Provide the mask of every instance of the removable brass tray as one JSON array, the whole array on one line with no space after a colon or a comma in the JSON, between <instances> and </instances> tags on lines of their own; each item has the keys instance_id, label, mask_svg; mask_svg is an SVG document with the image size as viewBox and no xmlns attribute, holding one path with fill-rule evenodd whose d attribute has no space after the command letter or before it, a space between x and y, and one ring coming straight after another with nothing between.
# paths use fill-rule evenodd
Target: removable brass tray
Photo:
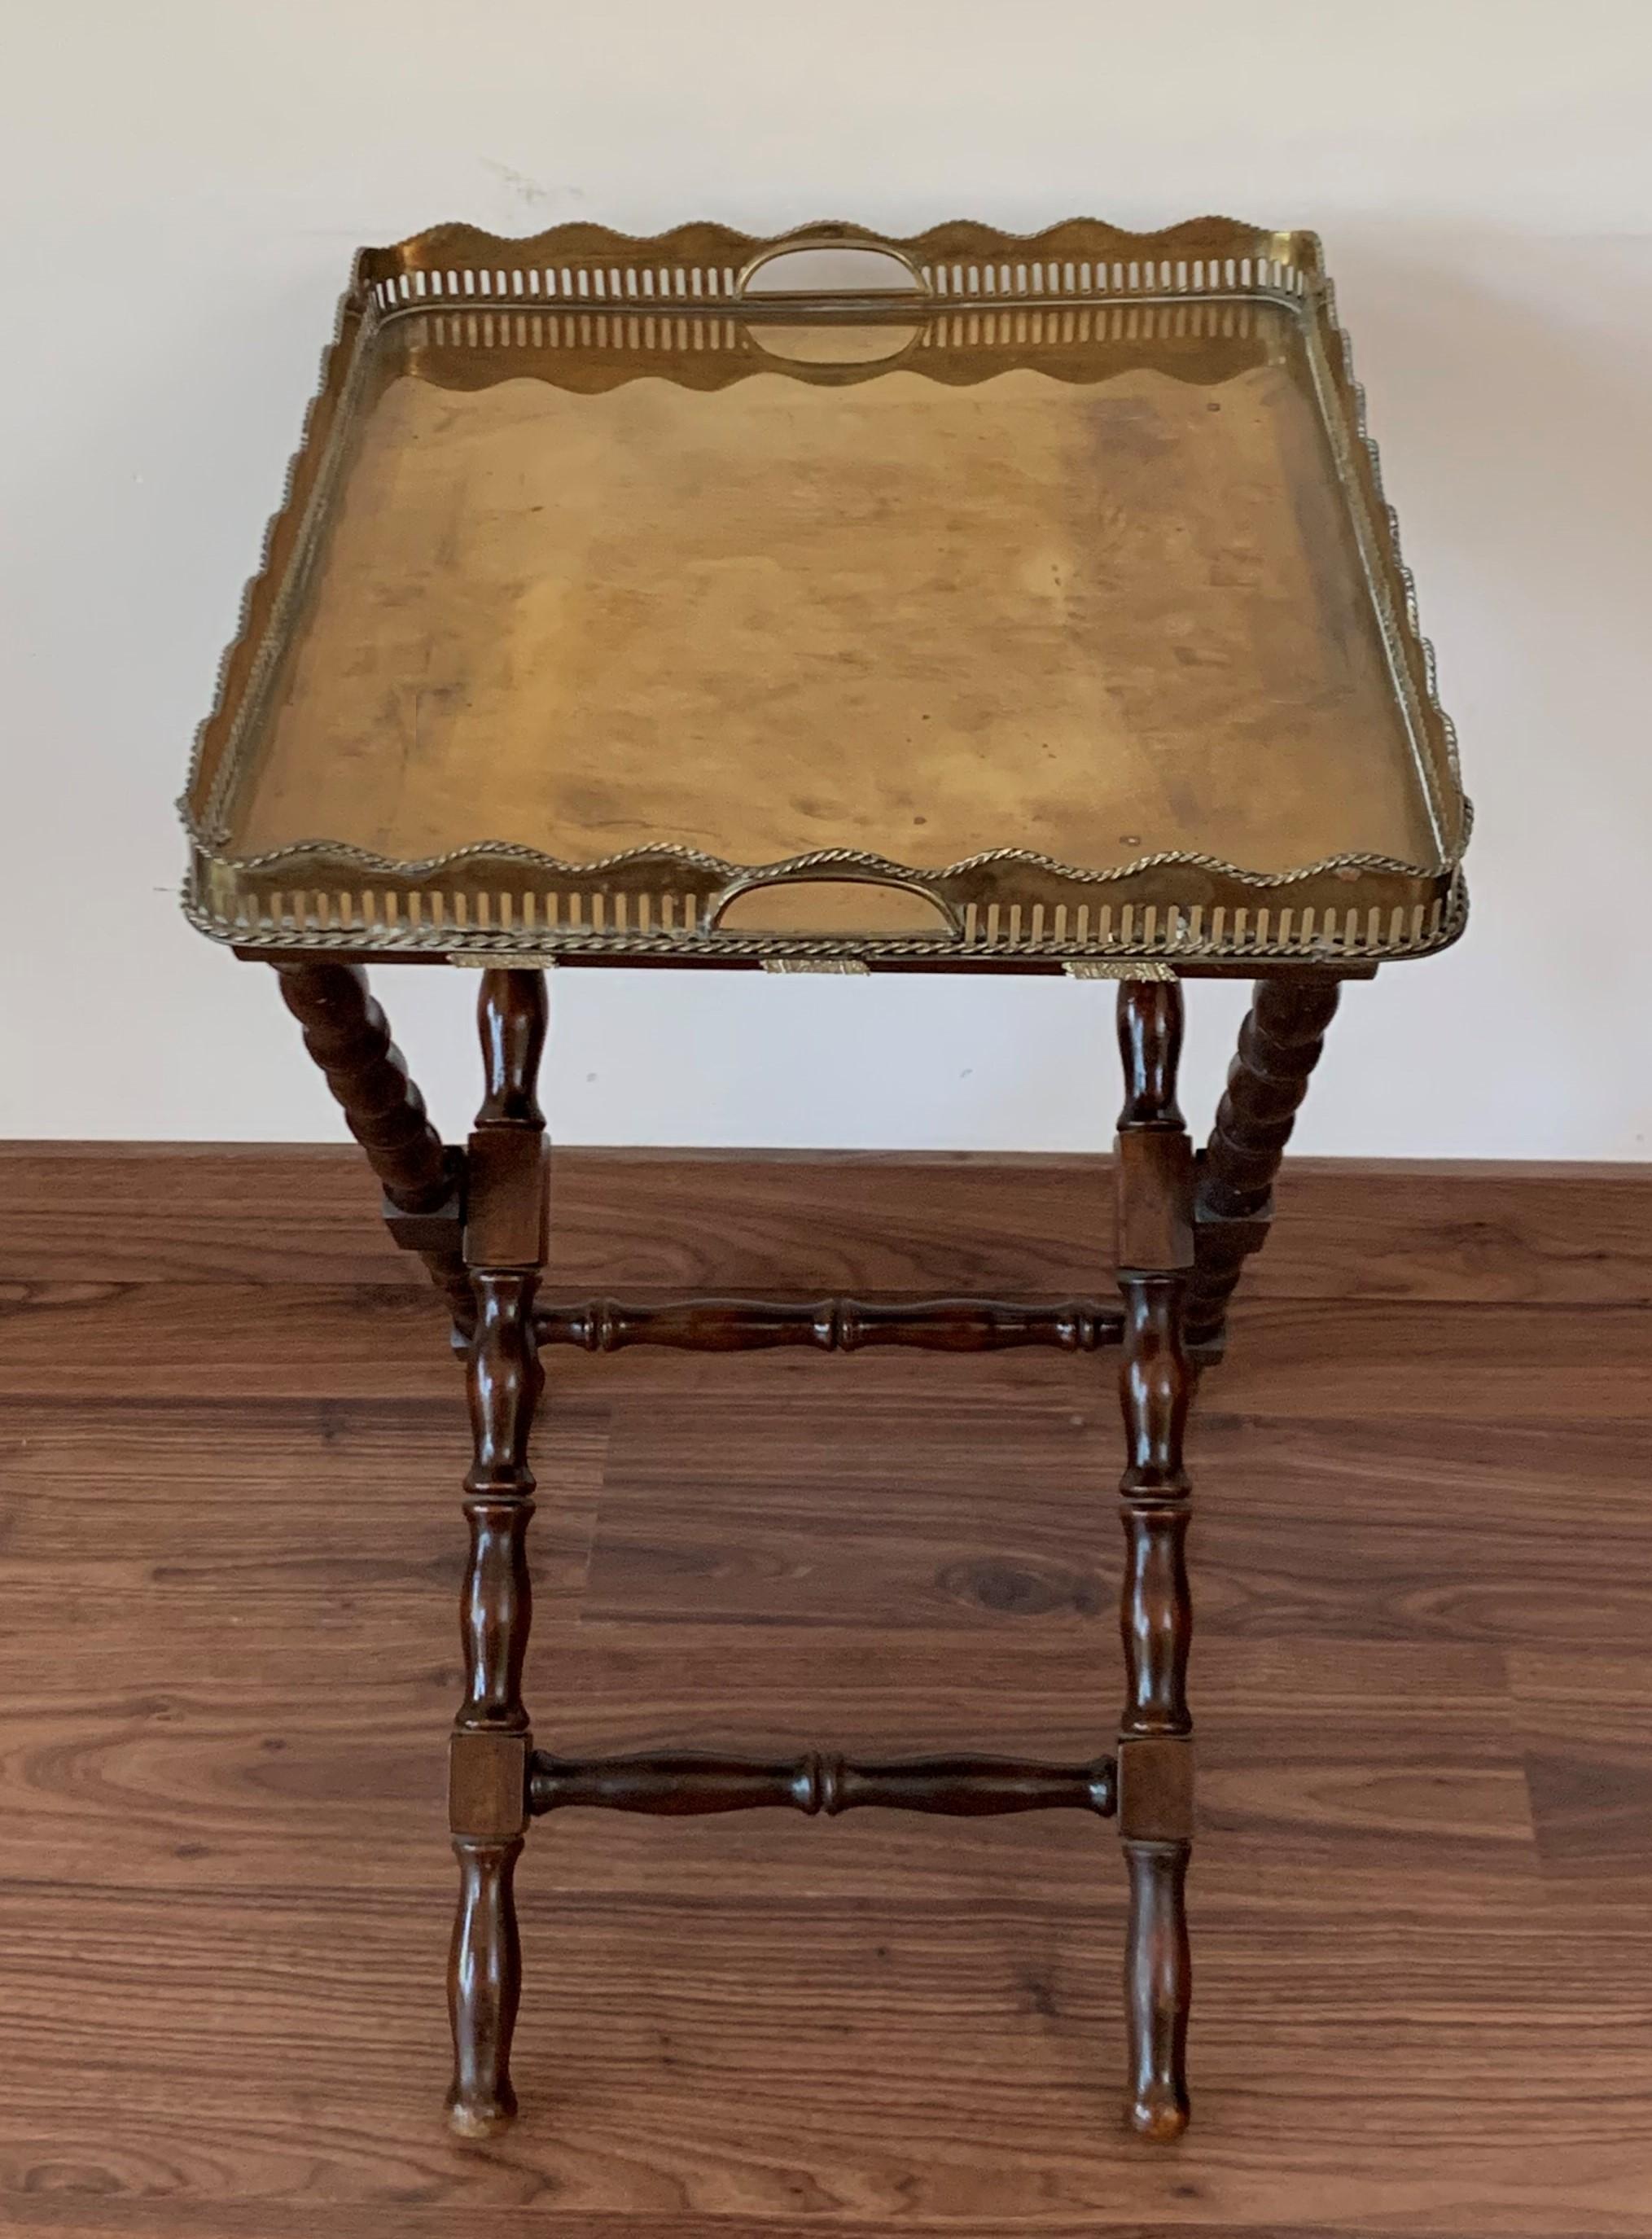
<instances>
[{"instance_id":1,"label":"removable brass tray","mask_svg":"<svg viewBox=\"0 0 1652 2239\"><path fill-rule=\"evenodd\" d=\"M182 804L194 847L185 907L201 929L242 947L383 955L1022 965L1160 960L1194 972L1246 958L1373 961L1437 949L1462 929L1468 812L1315 237L1205 218L1144 236L1079 220L1021 239L964 223L896 241L833 223L765 241L702 224L642 242L585 225L513 242L454 225L359 255L304 436Z\"/></svg>"}]
</instances>

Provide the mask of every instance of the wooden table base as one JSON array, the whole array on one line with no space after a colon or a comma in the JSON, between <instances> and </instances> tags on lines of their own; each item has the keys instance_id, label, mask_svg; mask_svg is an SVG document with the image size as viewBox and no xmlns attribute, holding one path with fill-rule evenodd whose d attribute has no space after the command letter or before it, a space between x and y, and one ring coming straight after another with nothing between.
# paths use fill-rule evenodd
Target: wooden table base
<instances>
[{"instance_id":1,"label":"wooden table base","mask_svg":"<svg viewBox=\"0 0 1652 2239\"><path fill-rule=\"evenodd\" d=\"M1118 1023L1126 1092L1116 1144L1118 1307L1086 1300L1043 1306L957 1298L905 1304L690 1299L663 1306L541 1303L549 1205L544 1123L535 1096L547 1023L544 973L498 967L483 972L479 1011L487 1089L465 1152L442 1147L358 966L297 957L278 966L284 997L385 1190L385 1218L397 1243L419 1253L448 1303L467 1372L474 1449L462 1499L471 1538L460 1609L466 1688L451 1739L450 1825L461 1883L448 1977L455 2061L449 2116L463 2136L488 2135L515 2112L508 2063L521 1982L513 1878L531 1817L579 1805L677 1815L779 1806L813 1815L874 1806L958 1816L1069 1807L1117 1819L1131 1887L1124 1986L1130 2049L1126 2120L1144 2136L1173 2138L1189 2119L1184 2055L1191 1980L1184 1891L1193 1830L1191 1723L1185 1694L1192 1607L1184 1553L1191 1505L1183 1439L1197 1369L1221 1357L1226 1309L1247 1258L1265 1239L1275 1176L1340 990L1336 974L1294 968L1258 981L1208 1150L1196 1160L1176 1098L1183 1020L1180 986L1163 980L1121 982ZM543 1385L540 1347L557 1343L604 1353L642 1343L719 1352L801 1345L836 1352L893 1345L967 1352L1036 1344L1082 1353L1118 1346L1126 1458L1120 1489L1125 1551L1120 1610L1127 1684L1115 1757L1073 1766L961 1756L871 1765L816 1751L780 1762L681 1752L574 1762L534 1751L521 1687L532 1610L526 1542L535 1490L527 1444Z\"/></svg>"}]
</instances>

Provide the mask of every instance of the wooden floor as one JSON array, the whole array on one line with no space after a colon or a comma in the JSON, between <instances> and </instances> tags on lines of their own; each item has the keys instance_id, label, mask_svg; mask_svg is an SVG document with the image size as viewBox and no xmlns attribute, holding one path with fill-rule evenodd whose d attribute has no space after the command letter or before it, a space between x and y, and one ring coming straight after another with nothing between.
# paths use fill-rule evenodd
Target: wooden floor
<instances>
[{"instance_id":1,"label":"wooden floor","mask_svg":"<svg viewBox=\"0 0 1652 2239\"><path fill-rule=\"evenodd\" d=\"M451 1896L440 1783L454 1693L464 1411L435 1306L373 1232L370 1189L334 1154L15 1160L0 1337L0 2231L106 2239L473 2239L539 2229L563 2239L965 2229L972 2235L1652 2234L1652 1337L1645 1205L1421 1173L1339 1197L1318 1170L1282 1230L1195 1418L1195 1662L1204 1823L1194 1869L1196 2126L1169 2150L1119 2129L1121 1876L1112 1830L1066 1813L983 1823L763 1814L679 1824L574 1812L535 1828L522 1871L527 1990L515 2063L524 2117L497 2145L452 2143L440 2119L448 2058L441 1988ZM555 1357L541 1474L530 1697L541 1746L998 1747L1080 1756L1106 1744L1117 1714L1118 1435L1111 1362ZM979 1175L793 1177L836 1207L816 1231L832 1281L922 1287L970 1189L983 1216L965 1287L1087 1250L1072 1160L1025 1170L1019 1238ZM678 1226L574 1249L580 1281L748 1280L754 1256L808 1247L773 1179L718 1197L700 1179L643 1178ZM1354 1232L1390 1254L1348 1267Z\"/></svg>"}]
</instances>

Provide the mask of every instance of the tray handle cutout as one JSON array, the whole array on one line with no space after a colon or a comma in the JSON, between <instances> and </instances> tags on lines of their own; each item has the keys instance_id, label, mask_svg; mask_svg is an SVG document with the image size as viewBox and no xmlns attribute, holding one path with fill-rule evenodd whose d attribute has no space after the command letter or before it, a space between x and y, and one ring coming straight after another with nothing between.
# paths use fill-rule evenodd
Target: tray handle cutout
<instances>
[{"instance_id":1,"label":"tray handle cutout","mask_svg":"<svg viewBox=\"0 0 1652 2239\"><path fill-rule=\"evenodd\" d=\"M739 297L914 295L928 299L932 290L922 269L904 249L861 235L853 229L815 228L761 248L740 270L735 289Z\"/></svg>"},{"instance_id":2,"label":"tray handle cutout","mask_svg":"<svg viewBox=\"0 0 1652 2239\"><path fill-rule=\"evenodd\" d=\"M919 890L892 881L862 878L806 878L751 882L726 894L713 914L714 930L726 933L838 936L936 936L953 933L958 930L945 903Z\"/></svg>"}]
</instances>

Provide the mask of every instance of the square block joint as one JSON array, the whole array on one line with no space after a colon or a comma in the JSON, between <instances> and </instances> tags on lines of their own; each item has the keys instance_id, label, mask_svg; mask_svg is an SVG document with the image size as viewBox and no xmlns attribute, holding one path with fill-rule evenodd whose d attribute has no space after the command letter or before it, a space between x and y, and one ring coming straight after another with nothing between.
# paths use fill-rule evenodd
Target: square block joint
<instances>
[{"instance_id":1,"label":"square block joint","mask_svg":"<svg viewBox=\"0 0 1652 2239\"><path fill-rule=\"evenodd\" d=\"M1191 1735L1121 1736L1118 1756L1118 1818L1120 1837L1151 1840L1185 1840L1193 1833L1194 1752Z\"/></svg>"},{"instance_id":2,"label":"square block joint","mask_svg":"<svg viewBox=\"0 0 1652 2239\"><path fill-rule=\"evenodd\" d=\"M523 1832L527 1824L527 1785L530 1737L527 1733L461 1731L451 1736L449 1764L449 1826L451 1834L502 1839Z\"/></svg>"},{"instance_id":3,"label":"square block joint","mask_svg":"<svg viewBox=\"0 0 1652 2239\"><path fill-rule=\"evenodd\" d=\"M1138 1129L1122 1131L1116 1139L1115 1177L1118 1267L1143 1272L1173 1272L1192 1267L1194 1260L1193 1218L1193 1162L1190 1139L1180 1130Z\"/></svg>"},{"instance_id":4,"label":"square block joint","mask_svg":"<svg viewBox=\"0 0 1652 2239\"><path fill-rule=\"evenodd\" d=\"M544 1266L547 1245L548 1170L545 1139L537 1131L511 1126L481 1127L470 1136L467 1155L468 1186L464 1252L469 1267L527 1268Z\"/></svg>"},{"instance_id":5,"label":"square block joint","mask_svg":"<svg viewBox=\"0 0 1652 2239\"><path fill-rule=\"evenodd\" d=\"M463 1199L461 1191L456 1186L443 1204L431 1211L415 1213L395 1206L386 1193L381 1202L381 1214L393 1242L401 1249L424 1253L459 1252L462 1247L464 1231Z\"/></svg>"}]
</instances>

